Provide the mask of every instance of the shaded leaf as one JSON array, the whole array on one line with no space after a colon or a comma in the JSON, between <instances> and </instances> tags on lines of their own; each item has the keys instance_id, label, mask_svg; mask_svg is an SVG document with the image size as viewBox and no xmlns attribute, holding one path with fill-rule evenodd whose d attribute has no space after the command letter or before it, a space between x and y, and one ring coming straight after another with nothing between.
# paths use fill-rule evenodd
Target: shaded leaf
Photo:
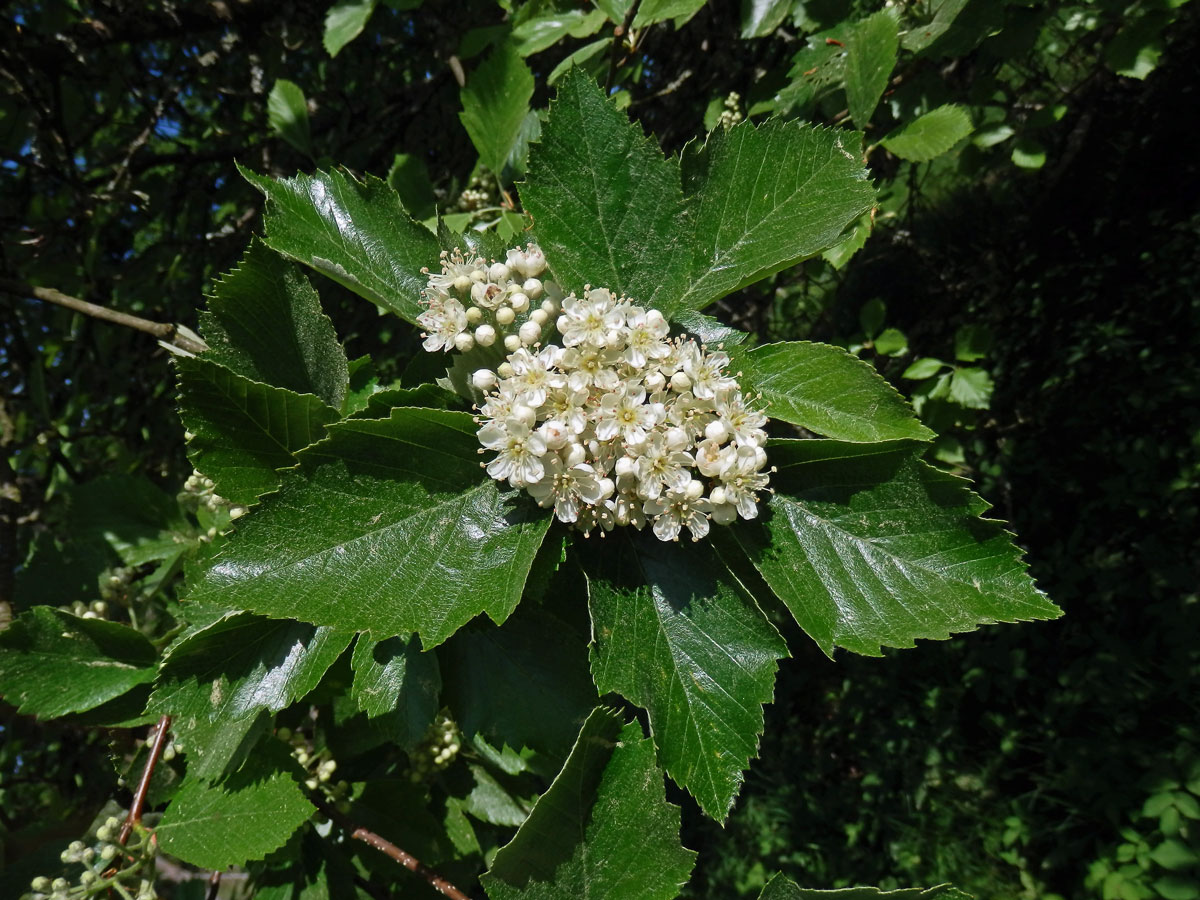
<instances>
[{"instance_id":1,"label":"shaded leaf","mask_svg":"<svg viewBox=\"0 0 1200 900\"><path fill-rule=\"evenodd\" d=\"M520 750L527 747L560 761L567 756L581 723L598 700L588 668L585 644L566 624L545 613L521 611L499 628L473 628L460 632L439 651L446 664L446 702L467 738L480 733L498 746Z\"/></svg>"},{"instance_id":2,"label":"shaded leaf","mask_svg":"<svg viewBox=\"0 0 1200 900\"><path fill-rule=\"evenodd\" d=\"M383 181L368 174L362 182L338 170L275 180L238 166L242 175L268 198L265 211L266 243L273 249L324 274L354 292L414 323L422 308L418 303L427 281L419 269L437 265L439 249L436 237L407 214L394 191Z\"/></svg>"},{"instance_id":3,"label":"shaded leaf","mask_svg":"<svg viewBox=\"0 0 1200 900\"><path fill-rule=\"evenodd\" d=\"M142 475L115 474L103 476L75 487L70 493L70 519L72 539L81 542L105 542L128 566L138 566L155 561L175 558L187 546L180 541L190 528L183 520L177 500Z\"/></svg>"},{"instance_id":4,"label":"shaded leaf","mask_svg":"<svg viewBox=\"0 0 1200 900\"><path fill-rule=\"evenodd\" d=\"M793 4L790 0L742 0L741 9L741 38L748 39L763 37L772 33L785 19Z\"/></svg>"},{"instance_id":5,"label":"shaded leaf","mask_svg":"<svg viewBox=\"0 0 1200 900\"><path fill-rule=\"evenodd\" d=\"M460 118L484 164L494 173L501 173L522 127L534 89L534 77L513 44L506 42L499 45L473 73L461 93L463 109Z\"/></svg>"},{"instance_id":6,"label":"shaded leaf","mask_svg":"<svg viewBox=\"0 0 1200 900\"><path fill-rule=\"evenodd\" d=\"M188 442L188 456L195 468L213 481L216 493L234 503L249 505L279 485L280 474L276 471L296 464L293 454L323 437L326 425L338 419L338 414L311 394L300 395L281 388L249 380L203 358L177 360L180 396L180 416L187 430L193 435Z\"/></svg>"},{"instance_id":7,"label":"shaded leaf","mask_svg":"<svg viewBox=\"0 0 1200 900\"><path fill-rule=\"evenodd\" d=\"M868 655L879 655L882 647L912 647L917 638L939 639L986 624L1056 618L1061 613L1034 585L1019 552L999 522L980 518L989 505L969 490L966 482L921 462L922 446L906 443L867 446L810 440L770 442L767 453L776 468L768 515L759 521L740 523L728 532L749 556L774 592L786 604L800 625L828 655L837 646Z\"/></svg>"},{"instance_id":8,"label":"shaded leaf","mask_svg":"<svg viewBox=\"0 0 1200 900\"><path fill-rule=\"evenodd\" d=\"M377 0L340 0L329 9L325 18L323 44L327 52L334 57L350 42L360 34L374 11Z\"/></svg>"},{"instance_id":9,"label":"shaded leaf","mask_svg":"<svg viewBox=\"0 0 1200 900\"><path fill-rule=\"evenodd\" d=\"M644 0L639 5L632 26L636 29L671 19L685 19L695 14L704 4L706 0Z\"/></svg>"},{"instance_id":10,"label":"shaded leaf","mask_svg":"<svg viewBox=\"0 0 1200 900\"><path fill-rule=\"evenodd\" d=\"M794 122L772 120L758 127L747 121L732 128L715 130L701 148L685 152L683 160L684 186L688 197L690 262L684 289L678 295L665 294L652 305L669 315L680 308L700 309L736 290L807 258L837 243L847 225L873 206L874 193L861 160L860 136L840 130L817 128Z\"/></svg>"},{"instance_id":11,"label":"shaded leaf","mask_svg":"<svg viewBox=\"0 0 1200 900\"><path fill-rule=\"evenodd\" d=\"M895 62L898 45L898 16L893 9L884 9L855 24L848 32L846 43L845 83L849 113L856 127L862 129L867 126L886 87Z\"/></svg>"},{"instance_id":12,"label":"shaded leaf","mask_svg":"<svg viewBox=\"0 0 1200 900\"><path fill-rule=\"evenodd\" d=\"M0 694L22 713L48 718L92 709L124 694L132 688L153 680L157 653L147 638L133 628L99 619L85 619L45 606L37 606L21 614L0 635Z\"/></svg>"},{"instance_id":13,"label":"shaded leaf","mask_svg":"<svg viewBox=\"0 0 1200 900\"><path fill-rule=\"evenodd\" d=\"M314 394L334 409L341 409L347 389L348 363L330 320L323 312L316 292L295 265L285 260L255 239L236 268L216 281L205 311L200 313L200 330L210 349L201 356L249 379L287 389L299 394Z\"/></svg>"},{"instance_id":14,"label":"shaded leaf","mask_svg":"<svg viewBox=\"0 0 1200 900\"><path fill-rule=\"evenodd\" d=\"M312 148L307 103L302 89L293 82L286 79L277 79L268 98L268 122L271 129L299 151L311 155Z\"/></svg>"},{"instance_id":15,"label":"shaded leaf","mask_svg":"<svg viewBox=\"0 0 1200 900\"><path fill-rule=\"evenodd\" d=\"M268 778L231 789L210 785L198 780L187 779L155 830L160 849L192 865L219 870L262 858L284 844L292 834L315 810L294 780L284 773L277 773Z\"/></svg>"},{"instance_id":16,"label":"shaded leaf","mask_svg":"<svg viewBox=\"0 0 1200 900\"><path fill-rule=\"evenodd\" d=\"M588 897L594 900L667 900L676 896L692 870L695 854L679 845L680 810L666 802L662 777L655 765L652 742L642 738L640 726L633 722L621 729L619 717L611 710L596 709L586 721L566 765L509 844L499 850L489 871L481 879L491 900L538 898Z\"/></svg>"},{"instance_id":17,"label":"shaded leaf","mask_svg":"<svg viewBox=\"0 0 1200 900\"><path fill-rule=\"evenodd\" d=\"M663 544L647 534L630 538L609 540L602 560L589 567L589 604L593 625L592 672L599 691L619 693L648 711L651 730L662 764L674 780L689 791L708 814L719 821L727 816L763 730L762 704L771 701L778 658L788 655L782 640L740 585L706 553L685 544Z\"/></svg>"},{"instance_id":18,"label":"shaded leaf","mask_svg":"<svg viewBox=\"0 0 1200 900\"><path fill-rule=\"evenodd\" d=\"M329 426L329 438L301 453L301 467L286 474L280 489L244 518L196 589L192 598L224 603L264 614L371 633L374 640L418 632L426 649L441 642L482 611L501 623L517 605L532 561L551 517L499 487L480 470L474 421L468 413L397 407L388 419L351 419Z\"/></svg>"},{"instance_id":19,"label":"shaded leaf","mask_svg":"<svg viewBox=\"0 0 1200 900\"><path fill-rule=\"evenodd\" d=\"M896 129L879 142L895 155L907 160L921 162L932 159L946 152L972 132L973 128L970 118L965 109L952 103L937 108Z\"/></svg>"},{"instance_id":20,"label":"shaded leaf","mask_svg":"<svg viewBox=\"0 0 1200 900\"><path fill-rule=\"evenodd\" d=\"M925 12L929 15L927 21L911 23L902 40L903 47L908 50L918 52L931 45L951 28L959 14L967 4L968 0L933 0L928 4L924 4L913 9L914 12Z\"/></svg>"},{"instance_id":21,"label":"shaded leaf","mask_svg":"<svg viewBox=\"0 0 1200 900\"><path fill-rule=\"evenodd\" d=\"M743 389L748 392L761 392L770 418L795 424L837 440L866 443L899 439L930 440L934 433L920 423L911 408L894 388L880 376L873 366L834 346L808 342L786 342L763 345L736 356L731 368L741 368Z\"/></svg>"},{"instance_id":22,"label":"shaded leaf","mask_svg":"<svg viewBox=\"0 0 1200 900\"><path fill-rule=\"evenodd\" d=\"M985 369L974 367L960 367L954 371L950 384L950 398L961 406L971 409L988 409L994 385L989 373Z\"/></svg>"},{"instance_id":23,"label":"shaded leaf","mask_svg":"<svg viewBox=\"0 0 1200 900\"><path fill-rule=\"evenodd\" d=\"M425 732L437 713L442 680L436 657L431 653L422 653L416 638L391 637L381 641L371 641L367 635L359 635L351 659L353 674L351 696L370 719L394 712L406 726L403 731L415 741Z\"/></svg>"}]
</instances>

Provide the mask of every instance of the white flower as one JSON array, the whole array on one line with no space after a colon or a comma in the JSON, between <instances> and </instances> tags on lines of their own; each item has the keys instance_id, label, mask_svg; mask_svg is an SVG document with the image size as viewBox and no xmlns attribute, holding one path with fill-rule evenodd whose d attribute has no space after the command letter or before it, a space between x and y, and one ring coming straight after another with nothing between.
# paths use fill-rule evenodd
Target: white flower
<instances>
[{"instance_id":1,"label":"white flower","mask_svg":"<svg viewBox=\"0 0 1200 900\"><path fill-rule=\"evenodd\" d=\"M657 498L664 489L682 489L692 477L688 469L694 461L686 452L670 450L662 433L655 432L649 436L637 461L638 495L647 499Z\"/></svg>"},{"instance_id":2,"label":"white flower","mask_svg":"<svg viewBox=\"0 0 1200 900\"><path fill-rule=\"evenodd\" d=\"M481 443L486 449L499 451L497 456L486 467L488 474L496 480L508 480L513 487L523 487L535 484L542 479L545 471L541 458L547 450L544 440L539 435L532 433L528 425L515 417L507 420L502 424L494 421L486 424L476 433Z\"/></svg>"},{"instance_id":3,"label":"white flower","mask_svg":"<svg viewBox=\"0 0 1200 900\"><path fill-rule=\"evenodd\" d=\"M721 371L729 362L729 356L722 352L702 354L697 347L694 352L688 354L683 361L683 370L690 380L692 392L697 399L709 400L715 397L718 391L736 387L736 381L728 376L723 375Z\"/></svg>"},{"instance_id":4,"label":"white flower","mask_svg":"<svg viewBox=\"0 0 1200 900\"><path fill-rule=\"evenodd\" d=\"M645 403L646 391L639 385L626 384L616 391L605 393L601 399L599 415L596 421L596 437L602 441L610 441L619 435L627 442L639 443L645 439L645 432L656 424L654 409Z\"/></svg>"},{"instance_id":5,"label":"white flower","mask_svg":"<svg viewBox=\"0 0 1200 900\"><path fill-rule=\"evenodd\" d=\"M766 440L766 433L763 429L767 422L767 417L760 411L751 409L746 406L741 391L734 389L724 389L717 394L714 401L715 412L728 431L739 444L762 446Z\"/></svg>"},{"instance_id":6,"label":"white flower","mask_svg":"<svg viewBox=\"0 0 1200 900\"><path fill-rule=\"evenodd\" d=\"M560 360L560 366L569 373L568 379L571 389L575 391L584 391L593 386L605 391L615 389L620 382L620 377L615 367L620 358L617 353L604 349L592 347L573 347L565 350Z\"/></svg>"},{"instance_id":7,"label":"white flower","mask_svg":"<svg viewBox=\"0 0 1200 900\"><path fill-rule=\"evenodd\" d=\"M660 311L652 309L647 311L639 307L631 307L626 317L628 332L625 339L624 359L633 367L640 368L646 366L649 360L661 360L670 354L670 347L665 339L669 332L669 326Z\"/></svg>"},{"instance_id":8,"label":"white flower","mask_svg":"<svg viewBox=\"0 0 1200 900\"><path fill-rule=\"evenodd\" d=\"M710 507L709 502L701 498L695 498L686 490L670 491L658 498L646 500L643 506L643 511L647 517L654 517L653 532L662 541L678 541L682 526L688 528L693 541L699 540L709 533L709 523L707 513Z\"/></svg>"},{"instance_id":9,"label":"white flower","mask_svg":"<svg viewBox=\"0 0 1200 900\"><path fill-rule=\"evenodd\" d=\"M451 297L435 303L431 301L428 309L417 317L417 323L428 332L422 345L426 351L435 352L454 348L456 337L467 329L468 323L465 309L459 301Z\"/></svg>"},{"instance_id":10,"label":"white flower","mask_svg":"<svg viewBox=\"0 0 1200 900\"><path fill-rule=\"evenodd\" d=\"M618 331L624 323L624 310L613 300L610 290L602 289L586 290L584 299L571 295L562 301L562 314L558 320L557 327L562 334L565 348L585 344L600 348L619 342Z\"/></svg>"},{"instance_id":11,"label":"white flower","mask_svg":"<svg viewBox=\"0 0 1200 900\"><path fill-rule=\"evenodd\" d=\"M534 354L524 348L519 349L507 357L514 373L509 381L513 385L518 396L528 405L535 408L543 405L546 401L548 391L564 387L566 380L565 376L555 370L555 364L561 351L558 347L551 345Z\"/></svg>"},{"instance_id":12,"label":"white flower","mask_svg":"<svg viewBox=\"0 0 1200 900\"><path fill-rule=\"evenodd\" d=\"M579 519L580 501L591 506L601 502L603 492L592 466L585 464L566 466L558 455L550 454L545 459L545 473L542 479L528 487L529 493L543 507L553 506L556 517L562 522L573 523Z\"/></svg>"},{"instance_id":13,"label":"white flower","mask_svg":"<svg viewBox=\"0 0 1200 900\"><path fill-rule=\"evenodd\" d=\"M726 502L734 505L742 518L751 519L757 517L757 492L765 488L768 482L768 475L760 470L759 459L754 447L739 447L737 453L729 467L722 472L721 480Z\"/></svg>"}]
</instances>

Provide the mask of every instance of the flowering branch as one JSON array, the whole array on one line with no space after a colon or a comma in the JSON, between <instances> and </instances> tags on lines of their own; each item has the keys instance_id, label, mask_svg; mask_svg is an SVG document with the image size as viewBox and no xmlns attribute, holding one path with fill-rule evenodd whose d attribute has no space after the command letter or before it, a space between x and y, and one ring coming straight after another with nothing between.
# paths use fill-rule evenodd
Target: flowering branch
<instances>
[{"instance_id":1,"label":"flowering branch","mask_svg":"<svg viewBox=\"0 0 1200 900\"><path fill-rule=\"evenodd\" d=\"M118 838L118 843L124 847L134 827L140 822L143 809L153 773L162 754L165 744L171 717L166 714L159 719L154 734L150 752L135 792L129 812Z\"/></svg>"},{"instance_id":2,"label":"flowering branch","mask_svg":"<svg viewBox=\"0 0 1200 900\"><path fill-rule=\"evenodd\" d=\"M322 814L336 823L354 839L359 840L387 855L427 881L435 889L452 900L470 900L469 896L452 884L442 876L427 867L412 855L373 832L355 824L319 799L309 797Z\"/></svg>"}]
</instances>

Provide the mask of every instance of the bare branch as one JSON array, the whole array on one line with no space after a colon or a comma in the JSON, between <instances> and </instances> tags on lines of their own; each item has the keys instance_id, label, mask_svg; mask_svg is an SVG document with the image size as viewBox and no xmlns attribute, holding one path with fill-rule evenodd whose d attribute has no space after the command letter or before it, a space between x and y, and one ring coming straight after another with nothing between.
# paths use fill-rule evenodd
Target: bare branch
<instances>
[{"instance_id":1,"label":"bare branch","mask_svg":"<svg viewBox=\"0 0 1200 900\"><path fill-rule=\"evenodd\" d=\"M453 885L442 876L427 867L413 856L375 833L355 824L334 809L317 798L309 797L321 813L336 823L353 838L361 841L387 855L427 881L435 889L452 900L470 900L469 896Z\"/></svg>"},{"instance_id":2,"label":"bare branch","mask_svg":"<svg viewBox=\"0 0 1200 900\"><path fill-rule=\"evenodd\" d=\"M189 353L198 353L208 349L206 345L180 332L178 325L156 322L107 308L63 293L55 289L37 287L7 278L0 278L0 289L13 295L29 297L61 306L92 317L124 326L150 334Z\"/></svg>"}]
</instances>

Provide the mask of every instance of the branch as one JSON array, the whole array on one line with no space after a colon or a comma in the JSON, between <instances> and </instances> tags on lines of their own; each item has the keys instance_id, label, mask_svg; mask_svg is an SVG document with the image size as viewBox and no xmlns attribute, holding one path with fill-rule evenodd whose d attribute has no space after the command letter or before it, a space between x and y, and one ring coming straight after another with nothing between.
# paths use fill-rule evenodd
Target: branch
<instances>
[{"instance_id":1,"label":"branch","mask_svg":"<svg viewBox=\"0 0 1200 900\"><path fill-rule=\"evenodd\" d=\"M154 336L163 341L189 353L198 353L208 349L204 343L180 332L179 327L173 324L156 322L114 310L73 297L54 289L37 287L7 278L0 278L0 289L13 295L29 297L64 307L95 318L132 328Z\"/></svg>"},{"instance_id":2,"label":"branch","mask_svg":"<svg viewBox=\"0 0 1200 900\"><path fill-rule=\"evenodd\" d=\"M311 801L323 815L336 823L354 839L360 840L390 857L416 874L421 876L435 889L452 900L470 900L469 896L460 890L440 875L427 867L413 856L375 833L355 824L319 799L310 797Z\"/></svg>"},{"instance_id":3,"label":"branch","mask_svg":"<svg viewBox=\"0 0 1200 900\"><path fill-rule=\"evenodd\" d=\"M164 748L171 719L169 715L163 715L157 723L150 752L135 792L129 813L118 837L118 844L125 845L135 825L140 822L142 813L152 776Z\"/></svg>"}]
</instances>

